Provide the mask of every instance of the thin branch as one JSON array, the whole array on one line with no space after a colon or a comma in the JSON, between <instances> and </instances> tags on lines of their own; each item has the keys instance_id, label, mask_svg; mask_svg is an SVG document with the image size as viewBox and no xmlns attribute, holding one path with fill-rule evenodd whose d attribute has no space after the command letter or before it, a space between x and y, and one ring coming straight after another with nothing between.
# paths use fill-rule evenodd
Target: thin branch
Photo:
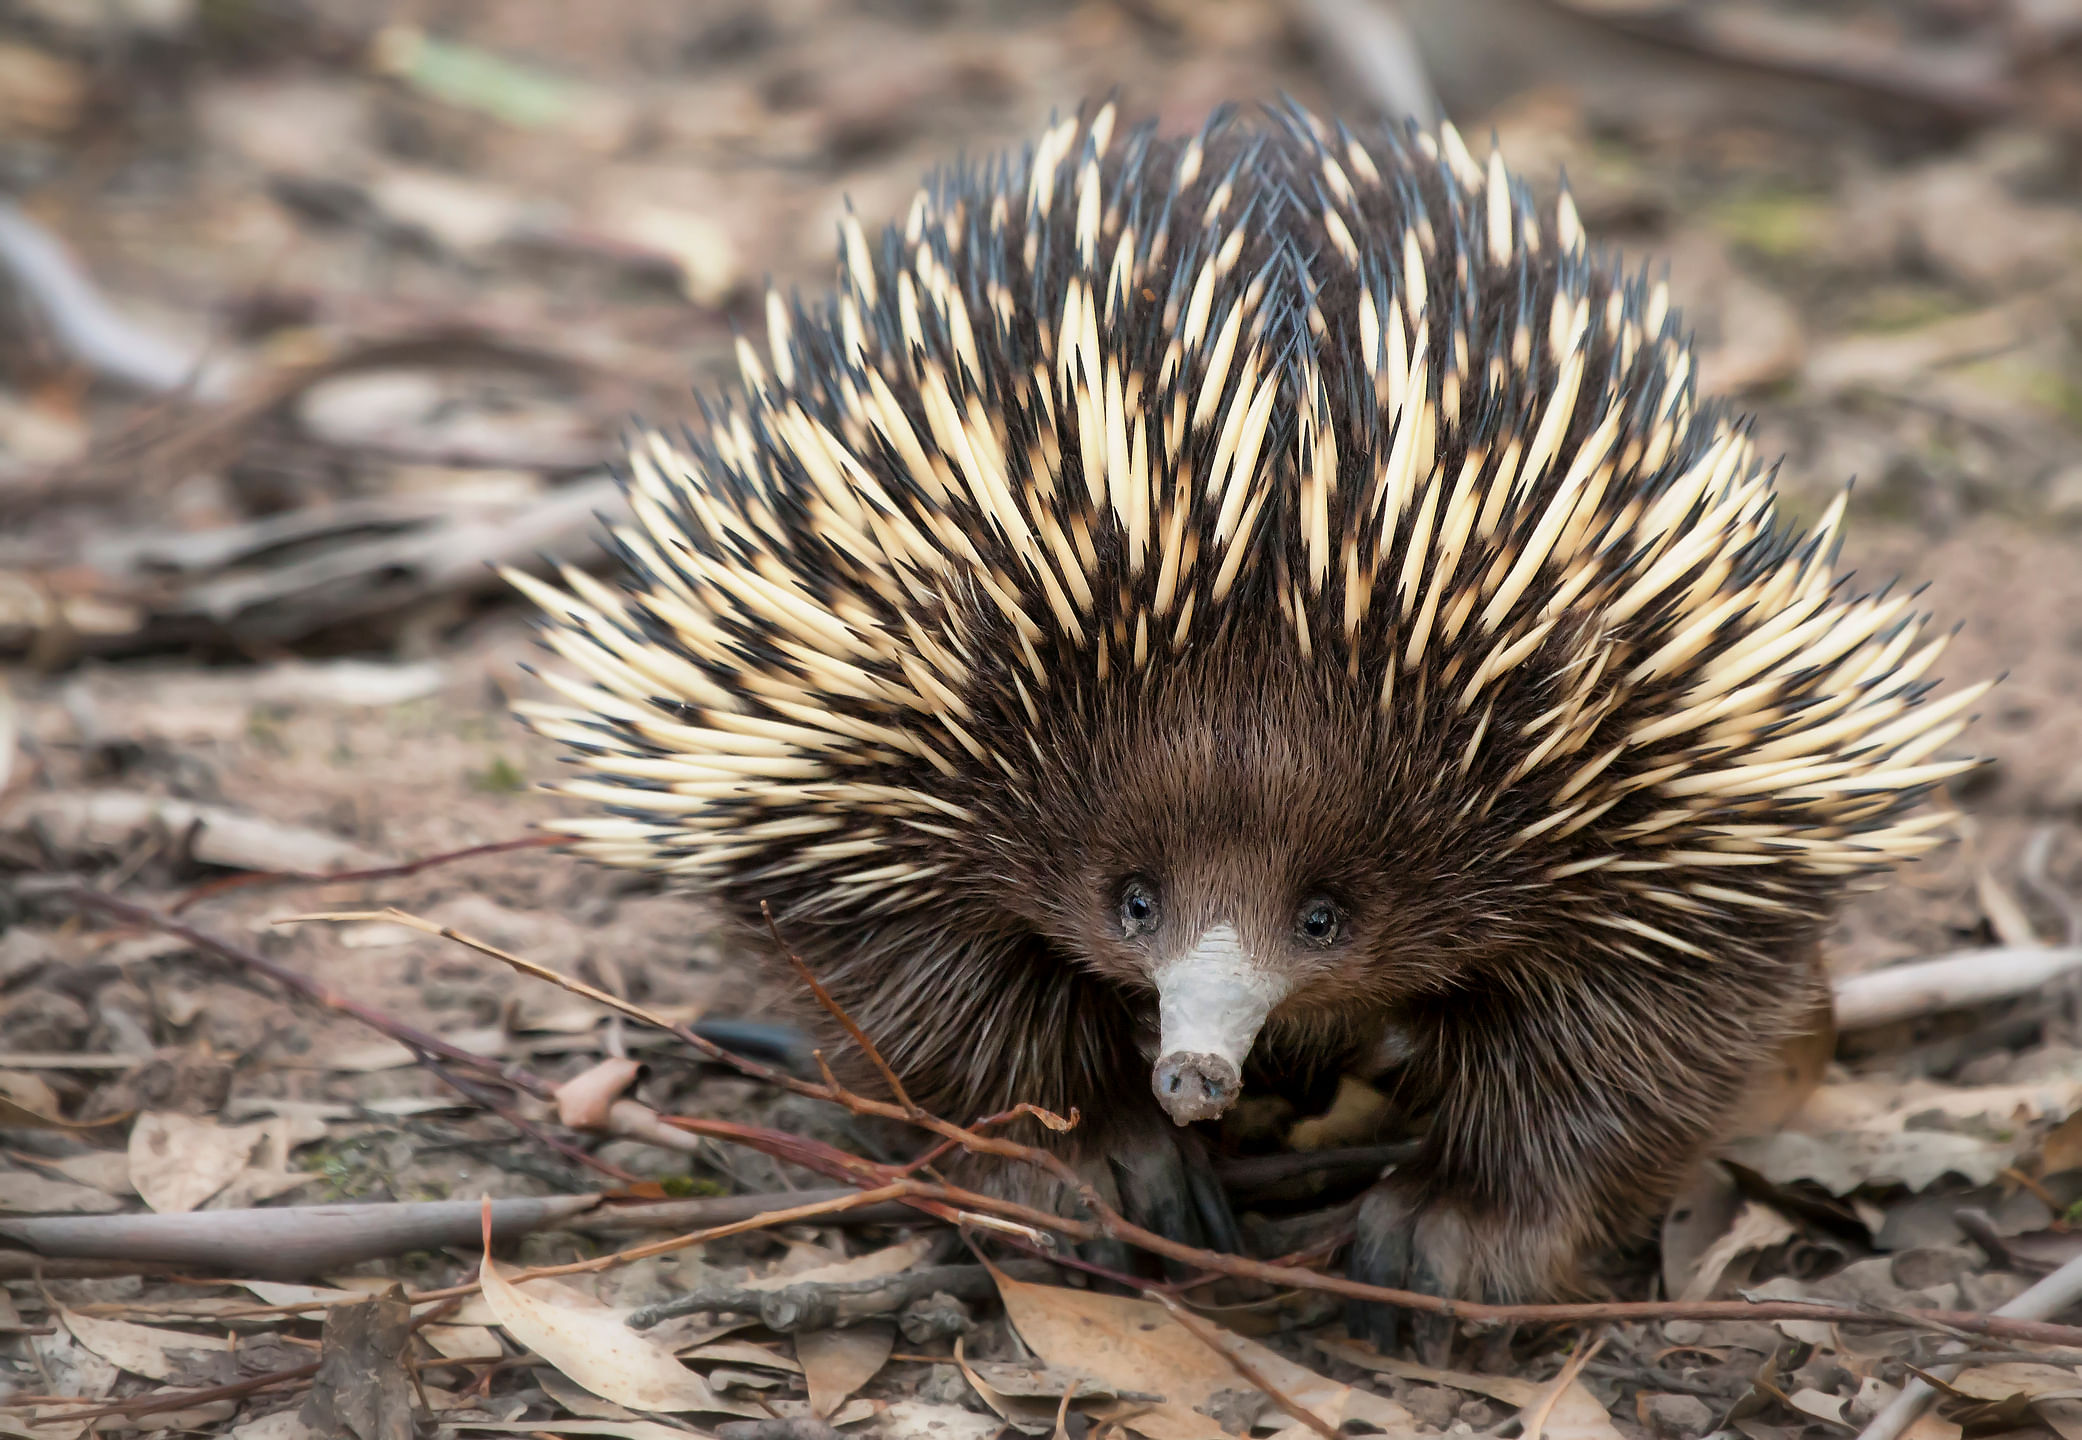
<instances>
[{"instance_id":1,"label":"thin branch","mask_svg":"<svg viewBox=\"0 0 2082 1440\"><path fill-rule=\"evenodd\" d=\"M438 1036L398 1020L256 952L200 930L160 912L75 884L52 891L53 897L87 910L176 936L201 949L256 972L328 1008L348 1015L411 1048L484 1074L504 1084L545 1099L552 1098L554 1086L522 1067L504 1064L459 1047Z\"/></svg>"},{"instance_id":2,"label":"thin branch","mask_svg":"<svg viewBox=\"0 0 2082 1440\"><path fill-rule=\"evenodd\" d=\"M925 1113L910 1097L895 1072L866 1033L835 1000L806 964L781 938L769 904L762 900L760 907L775 945L781 949L818 1002L843 1027L854 1042L876 1068L909 1118L921 1116ZM817 1060L829 1084L838 1087L820 1053Z\"/></svg>"},{"instance_id":3,"label":"thin branch","mask_svg":"<svg viewBox=\"0 0 2082 1440\"><path fill-rule=\"evenodd\" d=\"M401 911L311 916L304 919L388 919L455 940L516 968L666 1031L706 1057L795 1094L839 1104L852 1113L908 1122L976 1154L994 1156L1048 1173L1081 1202L1093 1220L1073 1219L955 1187L899 1178L897 1170L803 1137L718 1120L658 1115L634 1104L665 1127L740 1142L886 1198L895 1198L950 1223L1082 1239L1110 1238L1201 1270L1476 1322L1533 1324L1685 1319L1758 1321L1800 1319L1853 1324L1953 1327L1970 1333L2029 1343L2082 1345L2082 1328L1998 1313L1917 1310L1886 1316L1864 1308L1771 1301L1631 1302L1495 1305L1370 1285L1334 1275L1200 1249L1150 1231L1122 1217L1062 1156L824 1084L806 1081L726 1050L690 1029L558 972ZM56 892L85 907L160 928L250 966L393 1035L411 1028L339 997L311 980L150 910L75 886ZM516 1067L500 1067L499 1079L547 1098L548 1083ZM412 1032L456 1062L481 1068L489 1063L422 1032Z\"/></svg>"},{"instance_id":4,"label":"thin branch","mask_svg":"<svg viewBox=\"0 0 2082 1440\"><path fill-rule=\"evenodd\" d=\"M367 882L411 877L440 866L479 857L528 849L546 848L559 842L562 836L538 835L470 846L384 867L327 874L293 871L254 871L222 878L190 889L170 906L167 913L178 916L202 901L236 889L273 885Z\"/></svg>"}]
</instances>

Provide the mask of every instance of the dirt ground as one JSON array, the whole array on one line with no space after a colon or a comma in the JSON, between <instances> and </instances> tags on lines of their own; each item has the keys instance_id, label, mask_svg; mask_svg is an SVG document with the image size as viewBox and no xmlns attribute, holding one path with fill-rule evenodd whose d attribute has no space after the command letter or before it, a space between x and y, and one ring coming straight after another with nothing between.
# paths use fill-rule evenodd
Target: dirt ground
<instances>
[{"instance_id":1,"label":"dirt ground","mask_svg":"<svg viewBox=\"0 0 2082 1440\"><path fill-rule=\"evenodd\" d=\"M2001 674L1968 738L1993 763L1955 786L1960 842L1850 906L1829 947L1839 975L1956 951L2082 944L2082 562L2082 9L2058 0L1654 6L1567 0L779 0L775 3L18 0L0 9L0 1091L0 1432L72 1438L85 1428L295 1434L541 1426L654 1440L664 1406L616 1408L510 1324L468 1314L420 1358L417 1397L248 1380L350 1348L345 1325L246 1313L265 1299L147 1263L34 1261L17 1217L580 1194L617 1186L644 1198L775 1194L831 1182L751 1149L709 1142L692 1151L566 1130L535 1100L494 1115L361 1025L178 937L81 913L60 891L74 882L181 918L397 1019L561 1081L624 1052L650 1062L631 1094L659 1111L723 1117L877 1154L878 1135L448 940L381 918L281 923L288 915L401 908L680 1019L774 1011L694 899L536 847L507 848L380 880L228 885L258 872L363 870L528 838L559 760L508 714L538 688L528 616L487 566L594 556L605 469L626 416L684 417L762 316L761 286L822 287L840 215L896 219L928 167L1025 141L1051 113L1103 93L1175 130L1222 102L1293 98L1351 119L1432 103L1545 190L1564 169L1594 236L1669 272L1698 338L1701 382L1752 412L1791 511L1814 516L1855 476L1845 564L1876 584L1899 577L1956 637L1936 673L1957 681ZM2082 1032L2071 987L1845 1036L1823 1086L1838 1152L1892 1157L1831 1168L1763 1148L1714 1193L1711 1234L1666 1226L1663 1254L1638 1257L1634 1293L1769 1294L1905 1309L1988 1309L2082 1249L2066 1226L2082 1181ZM1336 1319L1317 1297L1217 1312L1320 1380L1403 1408L1343 1410L1348 1432L1498 1431L1535 1403L1475 1372L1563 1395L1548 1433L1838 1435L1859 1429L1942 1340L1912 1332L1678 1319L1608 1330L1599 1356L1557 1382L1580 1326L1463 1341L1452 1376L1382 1368L1319 1343ZM696 1366L738 1418L830 1416L850 1433L985 1437L1025 1415L910 1325L830 1407L843 1345L756 1327ZM1987 1344L1918 1435L2080 1434L2078 1351ZM795 1226L604 1272L589 1303L640 1304L691 1288L881 1254L896 1229ZM468 1249L441 1244L308 1275L329 1294L395 1278L420 1293L474 1277ZM181 1363L97 1323L235 1333L263 1352L248 1371ZM1043 1343L980 1303L965 1356L1028 1365ZM509 1248L524 1265L589 1257L628 1238L551 1228ZM1069 1433L1117 1425L1164 1440L1195 1433L1078 1406ZM167 1185L225 1153L220 1185L191 1198ZM2007 1262L1954 1219L1970 1209L2014 1245ZM1042 1354L1059 1375L1102 1357ZM149 1138L188 1157L151 1168Z\"/></svg>"}]
</instances>

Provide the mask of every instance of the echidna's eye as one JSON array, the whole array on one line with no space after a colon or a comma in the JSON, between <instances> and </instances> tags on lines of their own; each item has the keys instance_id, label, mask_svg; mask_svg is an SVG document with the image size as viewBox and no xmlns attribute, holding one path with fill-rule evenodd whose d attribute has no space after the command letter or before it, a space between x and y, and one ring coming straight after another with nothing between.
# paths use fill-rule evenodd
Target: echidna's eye
<instances>
[{"instance_id":1,"label":"echidna's eye","mask_svg":"<svg viewBox=\"0 0 2082 1440\"><path fill-rule=\"evenodd\" d=\"M1329 945L1337 939L1341 928L1341 915L1334 903L1324 897L1315 897L1303 903L1296 916L1296 928L1302 938L1314 945Z\"/></svg>"},{"instance_id":2,"label":"echidna's eye","mask_svg":"<svg viewBox=\"0 0 2082 1440\"><path fill-rule=\"evenodd\" d=\"M1131 939L1154 932L1160 924L1161 910L1154 886L1142 878L1132 878L1123 886L1120 903L1120 921L1124 935Z\"/></svg>"}]
</instances>

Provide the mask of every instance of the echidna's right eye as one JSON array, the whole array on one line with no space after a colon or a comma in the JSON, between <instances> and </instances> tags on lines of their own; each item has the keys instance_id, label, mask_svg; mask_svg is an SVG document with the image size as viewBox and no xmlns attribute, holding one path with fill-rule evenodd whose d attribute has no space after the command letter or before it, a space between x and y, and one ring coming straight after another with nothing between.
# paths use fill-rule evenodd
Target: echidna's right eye
<instances>
[{"instance_id":1,"label":"echidna's right eye","mask_svg":"<svg viewBox=\"0 0 2082 1440\"><path fill-rule=\"evenodd\" d=\"M1122 889L1119 914L1124 937L1132 939L1152 933L1160 926L1161 910L1155 888L1150 882L1138 877L1128 880Z\"/></svg>"}]
</instances>

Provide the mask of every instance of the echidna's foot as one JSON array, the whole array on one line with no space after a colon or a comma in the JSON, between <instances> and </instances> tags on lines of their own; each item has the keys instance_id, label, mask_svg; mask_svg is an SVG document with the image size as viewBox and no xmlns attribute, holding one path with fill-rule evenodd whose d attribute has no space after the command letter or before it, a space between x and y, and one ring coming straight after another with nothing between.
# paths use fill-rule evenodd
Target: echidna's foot
<instances>
[{"instance_id":1,"label":"echidna's foot","mask_svg":"<svg viewBox=\"0 0 2082 1440\"><path fill-rule=\"evenodd\" d=\"M1123 1212L1130 1221L1180 1243L1227 1253L1241 1253L1244 1248L1241 1233L1203 1142L1196 1132L1151 1126L1124 1141L1109 1157L1118 1184Z\"/></svg>"},{"instance_id":2,"label":"echidna's foot","mask_svg":"<svg viewBox=\"0 0 2082 1440\"><path fill-rule=\"evenodd\" d=\"M1352 1279L1375 1285L1447 1298L1498 1304L1570 1291L1575 1255L1562 1226L1476 1213L1443 1197L1419 1199L1392 1178L1376 1186L1361 1203L1348 1273ZM1406 1335L1413 1350L1428 1364L1446 1363L1456 1323L1440 1313L1356 1300L1347 1306L1347 1331L1386 1352L1397 1350Z\"/></svg>"}]
</instances>

